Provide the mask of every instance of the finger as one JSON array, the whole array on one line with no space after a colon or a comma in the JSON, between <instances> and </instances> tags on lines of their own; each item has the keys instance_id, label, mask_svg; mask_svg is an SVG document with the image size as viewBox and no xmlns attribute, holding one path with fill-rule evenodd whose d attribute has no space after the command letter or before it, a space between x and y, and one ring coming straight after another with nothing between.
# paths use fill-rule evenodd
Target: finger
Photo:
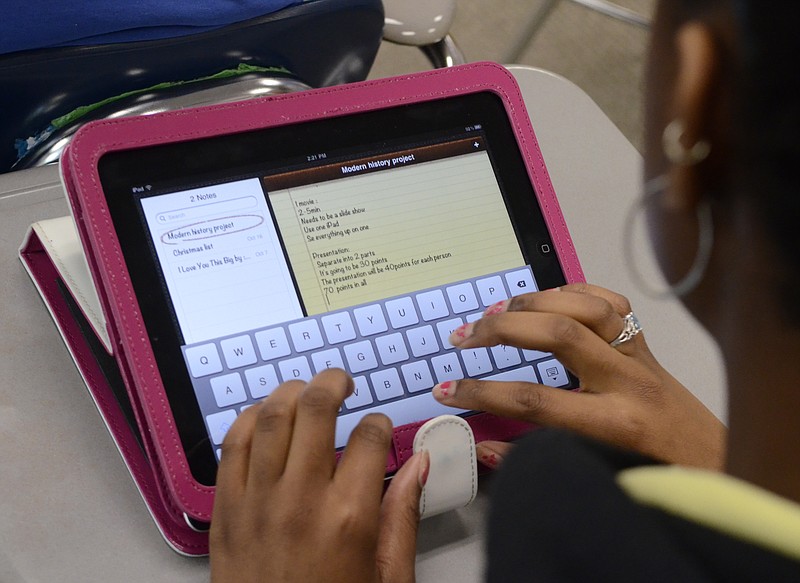
<instances>
[{"instance_id":1,"label":"finger","mask_svg":"<svg viewBox=\"0 0 800 583\"><path fill-rule=\"evenodd\" d=\"M558 289L565 292L583 294L599 297L609 302L614 308L618 315L624 316L632 311L631 305L627 297L602 287L586 283L575 283L562 286Z\"/></svg>"},{"instance_id":2,"label":"finger","mask_svg":"<svg viewBox=\"0 0 800 583\"><path fill-rule=\"evenodd\" d=\"M600 296L589 294L580 294L568 292L555 293L548 291L521 295L510 299L504 311L511 312L541 312L559 314L569 317L581 323L603 339L609 342L618 336L623 327L622 317L608 300Z\"/></svg>"},{"instance_id":3,"label":"finger","mask_svg":"<svg viewBox=\"0 0 800 583\"><path fill-rule=\"evenodd\" d=\"M618 315L624 317L634 313L627 297L602 287L584 283L565 285L560 290L570 293L602 298L611 304ZM623 354L631 356L635 355L655 363L655 359L650 352L643 333L638 333L630 340L618 345L614 348ZM624 328L624 322L622 322L619 333L609 340L609 343L616 339L622 332Z\"/></svg>"},{"instance_id":4,"label":"finger","mask_svg":"<svg viewBox=\"0 0 800 583\"><path fill-rule=\"evenodd\" d=\"M600 398L597 394L568 391L526 382L505 382L465 379L448 383L444 391L441 385L436 385L433 390L433 394L437 401L449 406L473 410L487 411L501 417L508 417L547 426L562 427L597 436L598 425L610 425L619 414L612 406L614 399Z\"/></svg>"},{"instance_id":5,"label":"finger","mask_svg":"<svg viewBox=\"0 0 800 583\"><path fill-rule=\"evenodd\" d=\"M286 470L307 479L320 479L329 480L333 475L335 464L335 430L336 418L343 401L353 390L353 382L351 376L339 369L327 369L314 377L306 386L298 398L295 422Z\"/></svg>"},{"instance_id":6,"label":"finger","mask_svg":"<svg viewBox=\"0 0 800 583\"><path fill-rule=\"evenodd\" d=\"M497 469L503 462L505 458L510 452L513 446L512 444L499 441L487 441L476 443L476 453L479 461L484 465L492 469Z\"/></svg>"},{"instance_id":7,"label":"finger","mask_svg":"<svg viewBox=\"0 0 800 583\"><path fill-rule=\"evenodd\" d=\"M284 472L293 430L297 398L306 384L301 381L292 381L280 385L262 402L246 410L243 415L252 412L255 418L254 423L253 442L251 448L249 468L249 481L254 492L262 494L270 490L269 486L279 479Z\"/></svg>"},{"instance_id":8,"label":"finger","mask_svg":"<svg viewBox=\"0 0 800 583\"><path fill-rule=\"evenodd\" d=\"M658 457L665 457L652 449L648 438L650 429L637 414L629 396L623 392L602 394L567 391L536 384L517 382L491 382L472 380L461 380L450 384L447 395L442 395L438 384L433 390L435 398L446 405L468 409L486 410L499 416L518 419L544 426L564 428L595 439Z\"/></svg>"},{"instance_id":9,"label":"finger","mask_svg":"<svg viewBox=\"0 0 800 583\"><path fill-rule=\"evenodd\" d=\"M232 513L228 510L234 507L243 495L248 479L251 445L256 422L256 413L253 406L243 412L235 421L225 436L222 446L222 454L217 471L214 516L228 516ZM216 512L219 507L223 511Z\"/></svg>"},{"instance_id":10,"label":"finger","mask_svg":"<svg viewBox=\"0 0 800 583\"><path fill-rule=\"evenodd\" d=\"M428 475L430 461L428 453L423 451L416 454L402 467L394 477L384 497L381 509L381 520L378 540L377 561L382 583L413 583L415 579L416 542L419 523L419 503L422 490Z\"/></svg>"},{"instance_id":11,"label":"finger","mask_svg":"<svg viewBox=\"0 0 800 583\"><path fill-rule=\"evenodd\" d=\"M484 312L483 317L501 314L506 312L545 311L563 314L580 322L609 343L617 339L626 327L624 317L632 313L629 302L624 296L600 287L587 284L570 284L572 285L522 295L496 303ZM615 347L622 353L628 356L651 356L642 335L637 337ZM470 334L471 325L465 325L454 331L451 343L457 344Z\"/></svg>"},{"instance_id":12,"label":"finger","mask_svg":"<svg viewBox=\"0 0 800 583\"><path fill-rule=\"evenodd\" d=\"M336 471L335 482L352 495L355 499L374 502L374 506L366 510L372 513L376 512L380 503L386 469L386 463L392 436L392 422L387 416L379 414L371 414L364 417L352 432L343 456Z\"/></svg>"},{"instance_id":13,"label":"finger","mask_svg":"<svg viewBox=\"0 0 800 583\"><path fill-rule=\"evenodd\" d=\"M610 375L616 374L627 358L588 328L574 319L560 314L529 312L506 312L465 325L454 332L454 336L462 333L460 337L451 337L451 343L463 349L483 346L508 345L526 349L552 352L569 369L585 381L605 380Z\"/></svg>"}]
</instances>

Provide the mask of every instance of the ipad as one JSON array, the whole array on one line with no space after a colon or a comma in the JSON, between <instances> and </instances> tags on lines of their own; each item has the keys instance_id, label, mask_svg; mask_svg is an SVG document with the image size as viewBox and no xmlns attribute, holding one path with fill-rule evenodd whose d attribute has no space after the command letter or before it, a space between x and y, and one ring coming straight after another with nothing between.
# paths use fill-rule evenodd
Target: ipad
<instances>
[{"instance_id":1,"label":"ipad","mask_svg":"<svg viewBox=\"0 0 800 583\"><path fill-rule=\"evenodd\" d=\"M306 380L328 367L342 368L353 376L356 390L343 404L337 423L336 447L343 448L352 429L366 413L383 412L399 427L444 413L474 415L437 404L430 392L435 383L468 377L529 381L569 389L578 382L551 354L502 346L457 351L446 341L452 329L480 317L485 308L508 297L565 284L566 277L502 98L492 91L477 92L207 137L114 150L99 157L98 174L113 225L192 476L200 484L213 485L223 437L238 415L290 379Z\"/></svg>"}]
</instances>

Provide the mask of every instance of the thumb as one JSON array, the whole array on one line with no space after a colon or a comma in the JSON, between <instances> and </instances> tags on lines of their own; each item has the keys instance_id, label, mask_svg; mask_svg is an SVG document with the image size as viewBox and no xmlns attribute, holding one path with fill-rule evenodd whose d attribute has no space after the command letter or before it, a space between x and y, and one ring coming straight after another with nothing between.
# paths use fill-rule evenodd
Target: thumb
<instances>
[{"instance_id":1,"label":"thumb","mask_svg":"<svg viewBox=\"0 0 800 583\"><path fill-rule=\"evenodd\" d=\"M414 583L417 533L420 518L419 511L420 496L428 475L431 460L425 450L414 455L394 476L382 502L380 529L378 538L377 561L382 583Z\"/></svg>"},{"instance_id":2,"label":"thumb","mask_svg":"<svg viewBox=\"0 0 800 583\"><path fill-rule=\"evenodd\" d=\"M514 446L510 443L495 441L487 441L476 443L476 451L478 459L481 463L491 469L497 469Z\"/></svg>"}]
</instances>

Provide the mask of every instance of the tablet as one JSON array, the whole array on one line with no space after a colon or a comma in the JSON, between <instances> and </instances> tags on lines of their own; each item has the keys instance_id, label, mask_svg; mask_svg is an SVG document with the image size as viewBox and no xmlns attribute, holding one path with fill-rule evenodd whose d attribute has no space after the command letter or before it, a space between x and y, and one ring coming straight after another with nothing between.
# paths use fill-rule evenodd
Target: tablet
<instances>
[{"instance_id":1,"label":"tablet","mask_svg":"<svg viewBox=\"0 0 800 583\"><path fill-rule=\"evenodd\" d=\"M342 405L336 428L336 448L344 447L351 430L365 414L386 413L397 428L445 413L476 414L439 405L430 394L435 383L468 377L528 381L569 389L578 382L551 354L502 346L457 351L446 340L455 327L478 318L489 306L508 297L557 286L580 278L579 269L567 278L564 256L574 254L543 166L531 172L532 135L524 145L506 94L478 84L474 89L446 92L423 99L399 99L280 120L242 131L215 130L195 137L190 131L141 144L134 136L97 154L96 172L127 275L190 473L200 485L213 485L225 433L242 410L267 397L282 381L307 380L325 368L339 367L353 375L356 390ZM535 176L548 194L537 192Z\"/></svg>"}]
</instances>

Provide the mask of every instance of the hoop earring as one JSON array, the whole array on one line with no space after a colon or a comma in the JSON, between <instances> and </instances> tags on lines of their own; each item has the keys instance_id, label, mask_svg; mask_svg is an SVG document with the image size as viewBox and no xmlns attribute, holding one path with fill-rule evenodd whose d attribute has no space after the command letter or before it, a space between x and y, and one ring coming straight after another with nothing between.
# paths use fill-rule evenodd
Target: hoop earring
<instances>
[{"instance_id":1,"label":"hoop earring","mask_svg":"<svg viewBox=\"0 0 800 583\"><path fill-rule=\"evenodd\" d=\"M652 286L637 268L634 251L634 224L636 217L646 209L647 205L664 192L670 183L667 176L663 175L646 182L643 194L631 208L629 212L624 231L624 245L625 263L631 277L639 289L649 296L658 299L681 298L695 289L703 279L710 260L714 239L712 215L710 205L706 199L702 200L697 208L697 219L699 227L698 238L698 247L692 265L684 277L674 284L668 285L667 289L658 289Z\"/></svg>"},{"instance_id":2,"label":"hoop earring","mask_svg":"<svg viewBox=\"0 0 800 583\"><path fill-rule=\"evenodd\" d=\"M681 140L685 133L685 126L683 121L679 119L673 119L664 129L662 136L662 145L663 151L668 160L676 165L689 166L699 163L706 159L710 153L711 149L710 143L706 140L699 140L690 148L683 147Z\"/></svg>"}]
</instances>

